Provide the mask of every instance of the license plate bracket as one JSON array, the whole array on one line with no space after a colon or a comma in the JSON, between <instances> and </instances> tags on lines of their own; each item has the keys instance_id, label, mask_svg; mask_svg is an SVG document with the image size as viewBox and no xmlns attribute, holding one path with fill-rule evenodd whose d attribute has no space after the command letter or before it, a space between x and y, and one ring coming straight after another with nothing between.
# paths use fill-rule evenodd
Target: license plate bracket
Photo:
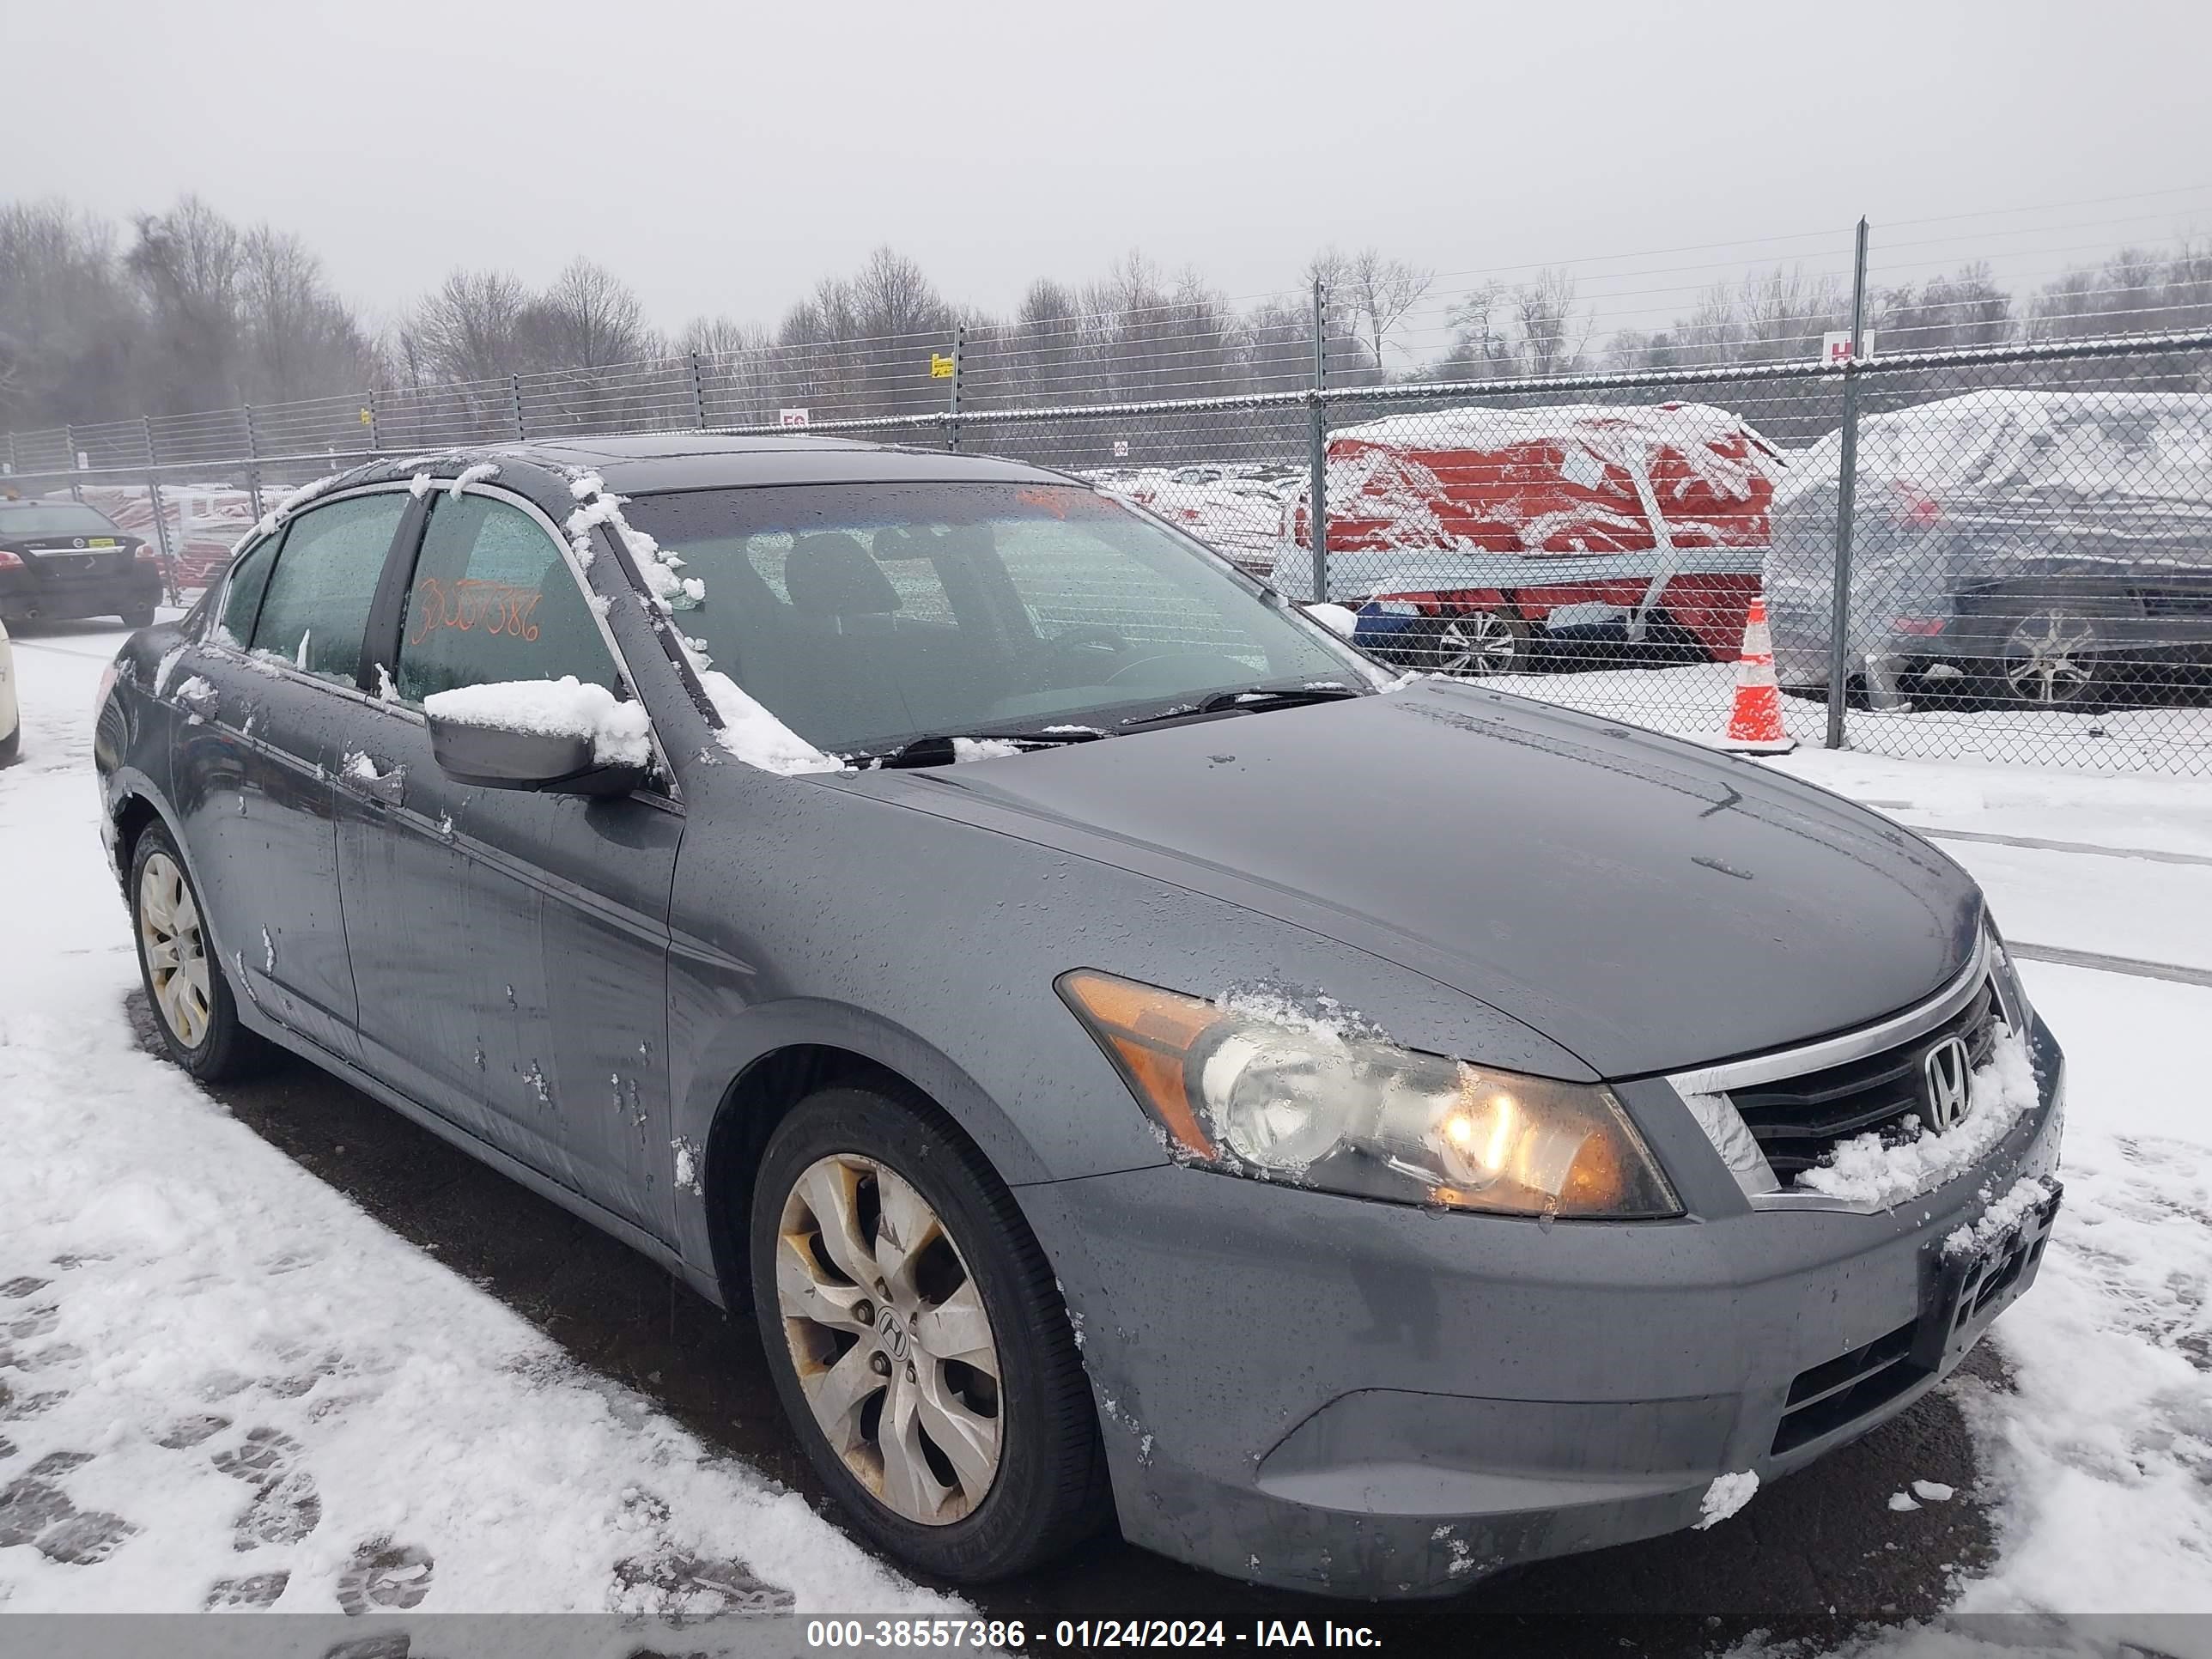
<instances>
[{"instance_id":1,"label":"license plate bracket","mask_svg":"<svg viewBox=\"0 0 2212 1659\"><path fill-rule=\"evenodd\" d=\"M1996 1240L1978 1249L1948 1256L1936 1246L1912 1357L1915 1364L1943 1375L1954 1368L1976 1344L1996 1317L2032 1283L2038 1272L2063 1193L2059 1182L2046 1178L2051 1194Z\"/></svg>"}]
</instances>

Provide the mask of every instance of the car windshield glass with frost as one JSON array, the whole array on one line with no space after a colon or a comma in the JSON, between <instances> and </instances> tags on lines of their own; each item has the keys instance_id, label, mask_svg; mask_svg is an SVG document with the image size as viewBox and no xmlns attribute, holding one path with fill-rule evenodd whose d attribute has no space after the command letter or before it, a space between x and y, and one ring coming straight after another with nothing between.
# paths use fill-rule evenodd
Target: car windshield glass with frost
<instances>
[{"instance_id":1,"label":"car windshield glass with frost","mask_svg":"<svg viewBox=\"0 0 2212 1659\"><path fill-rule=\"evenodd\" d=\"M684 561L681 574L704 584L703 601L678 600L678 625L705 645L712 660L800 735L831 753L881 752L919 736L1038 732L1085 725L1104 731L1228 690L1370 685L1358 659L1313 625L1262 597L1176 534L1079 486L866 483L703 490L641 497L626 508L629 521Z\"/></svg>"}]
</instances>

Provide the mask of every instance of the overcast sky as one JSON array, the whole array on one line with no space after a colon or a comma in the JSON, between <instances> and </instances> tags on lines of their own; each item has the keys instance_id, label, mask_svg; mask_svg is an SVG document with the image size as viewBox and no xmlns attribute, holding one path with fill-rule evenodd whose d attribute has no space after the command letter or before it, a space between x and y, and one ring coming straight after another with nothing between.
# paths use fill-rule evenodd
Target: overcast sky
<instances>
[{"instance_id":1,"label":"overcast sky","mask_svg":"<svg viewBox=\"0 0 2212 1659\"><path fill-rule=\"evenodd\" d=\"M235 218L295 228L322 254L337 289L381 319L456 265L499 265L539 282L581 252L628 278L664 327L706 312L769 322L810 283L886 242L919 259L954 301L1009 309L1036 274L1080 282L1134 247L1170 269L1191 264L1234 297L1285 288L1318 245L1377 245L1447 275L1439 291L1487 271L1612 254L1622 302L1669 306L1690 269L1797 256L1840 266L1852 220L1867 212L1896 266L1987 245L2029 276L2113 241L2212 228L2212 119L2203 94L2212 26L2206 0L1879 0L1851 6L1632 3L1156 3L665 4L652 0L364 0L341 7L308 0L0 0L0 58L7 61L0 196L65 195L119 220L193 190ZM1909 228L1905 222L2022 207L2027 213Z\"/></svg>"}]
</instances>

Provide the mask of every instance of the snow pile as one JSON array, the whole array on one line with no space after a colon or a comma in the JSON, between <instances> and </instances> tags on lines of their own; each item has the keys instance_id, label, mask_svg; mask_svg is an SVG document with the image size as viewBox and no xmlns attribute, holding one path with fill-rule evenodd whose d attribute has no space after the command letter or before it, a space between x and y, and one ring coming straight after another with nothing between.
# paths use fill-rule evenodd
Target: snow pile
<instances>
[{"instance_id":1,"label":"snow pile","mask_svg":"<svg viewBox=\"0 0 2212 1659\"><path fill-rule=\"evenodd\" d=\"M364 751L354 750L342 757L341 775L356 781L368 783L383 781L389 775L380 770L376 761Z\"/></svg>"},{"instance_id":2,"label":"snow pile","mask_svg":"<svg viewBox=\"0 0 2212 1659\"><path fill-rule=\"evenodd\" d=\"M349 474L343 471L320 477L292 490L264 514L253 527L254 534L268 535L313 499L333 487Z\"/></svg>"},{"instance_id":3,"label":"snow pile","mask_svg":"<svg viewBox=\"0 0 2212 1659\"><path fill-rule=\"evenodd\" d=\"M603 765L646 765L651 763L650 722L641 703L618 699L607 688L566 675L558 680L508 681L464 687L430 695L424 702L426 714L462 725L591 741L594 763Z\"/></svg>"},{"instance_id":4,"label":"snow pile","mask_svg":"<svg viewBox=\"0 0 2212 1659\"><path fill-rule=\"evenodd\" d=\"M39 763L0 773L0 843L12 866L40 872L0 905L0 1476L10 1520L35 1523L30 1541L0 1550L0 1601L8 1612L194 1612L215 1605L365 1616L361 1636L389 1635L393 1612L665 1613L790 1602L801 1613L963 1614L959 1603L903 1583L788 1493L708 1447L637 1394L572 1361L559 1345L252 1133L136 1040L123 1004L139 987L129 926L100 848L88 775L97 655L21 653ZM720 1626L672 1642L645 1629L620 1648L720 1650Z\"/></svg>"},{"instance_id":5,"label":"snow pile","mask_svg":"<svg viewBox=\"0 0 2212 1659\"><path fill-rule=\"evenodd\" d=\"M2212 1023L2212 991L2029 962L2022 966L2033 1000L2069 1050L2069 1117L2062 1170L2067 1194L2035 1285L1991 1329L2010 1376L2003 1387L1953 1384L1977 1443L1982 1490L1996 1498L2001 1559L1988 1577L1966 1588L1959 1612L2077 1614L2212 1612L2212 1133L2204 1116L2202 1067L2188 1035Z\"/></svg>"},{"instance_id":6,"label":"snow pile","mask_svg":"<svg viewBox=\"0 0 2212 1659\"><path fill-rule=\"evenodd\" d=\"M1306 613L1340 636L1348 639L1352 636L1357 626L1357 613L1346 606L1323 601L1310 604L1304 607Z\"/></svg>"},{"instance_id":7,"label":"snow pile","mask_svg":"<svg viewBox=\"0 0 2212 1659\"><path fill-rule=\"evenodd\" d=\"M1969 1254L1991 1245L2020 1225L2032 1213L2052 1197L2054 1189L2042 1179L2030 1177L2016 1181L2002 1197L1990 1203L1976 1222L1955 1228L1943 1241L1942 1252L1947 1258Z\"/></svg>"},{"instance_id":8,"label":"snow pile","mask_svg":"<svg viewBox=\"0 0 2212 1659\"><path fill-rule=\"evenodd\" d=\"M1003 739L989 738L980 739L956 737L951 739L955 763L1012 757L1026 752L1019 744Z\"/></svg>"},{"instance_id":9,"label":"snow pile","mask_svg":"<svg viewBox=\"0 0 2212 1659\"><path fill-rule=\"evenodd\" d=\"M1822 1165L1796 1176L1796 1187L1850 1201L1888 1208L1934 1189L1961 1174L1993 1148L2039 1098L2033 1069L2023 1036L2002 1031L1990 1060L1972 1074L1968 1112L1954 1128L1940 1133L1917 1124L1912 1137L1887 1144L1879 1133L1869 1133L1838 1144Z\"/></svg>"},{"instance_id":10,"label":"snow pile","mask_svg":"<svg viewBox=\"0 0 2212 1659\"><path fill-rule=\"evenodd\" d=\"M845 763L820 750L786 726L766 708L720 671L708 669L697 672L700 682L722 723L718 736L723 747L740 760L762 770L787 775L846 770Z\"/></svg>"},{"instance_id":11,"label":"snow pile","mask_svg":"<svg viewBox=\"0 0 2212 1659\"><path fill-rule=\"evenodd\" d=\"M500 476L501 467L495 463L483 460L467 466L451 481L447 492L450 499L458 499L467 487L475 483L495 480Z\"/></svg>"},{"instance_id":12,"label":"snow pile","mask_svg":"<svg viewBox=\"0 0 2212 1659\"><path fill-rule=\"evenodd\" d=\"M1935 495L2029 471L2038 485L2054 486L2091 497L2119 493L2178 499L2212 498L2212 398L2203 394L1990 389L1865 416L1859 424L1856 465L1858 488L1864 492L1897 483ZM1842 443L1838 431L1824 437L1798 457L1775 498L1777 507L1838 483ZM2113 441L2116 433L2140 439L2131 448Z\"/></svg>"},{"instance_id":13,"label":"snow pile","mask_svg":"<svg viewBox=\"0 0 2212 1659\"><path fill-rule=\"evenodd\" d=\"M1694 1530L1707 1530L1735 1515L1748 1503L1759 1486L1759 1479L1754 1471L1723 1474L1715 1478L1700 1500L1700 1519L1695 1523Z\"/></svg>"},{"instance_id":14,"label":"snow pile","mask_svg":"<svg viewBox=\"0 0 2212 1659\"><path fill-rule=\"evenodd\" d=\"M1327 993L1274 981L1231 987L1213 1000L1221 1010L1254 1020L1279 1026L1299 1034L1347 1044L1357 1042L1390 1042L1388 1034L1380 1025Z\"/></svg>"}]
</instances>

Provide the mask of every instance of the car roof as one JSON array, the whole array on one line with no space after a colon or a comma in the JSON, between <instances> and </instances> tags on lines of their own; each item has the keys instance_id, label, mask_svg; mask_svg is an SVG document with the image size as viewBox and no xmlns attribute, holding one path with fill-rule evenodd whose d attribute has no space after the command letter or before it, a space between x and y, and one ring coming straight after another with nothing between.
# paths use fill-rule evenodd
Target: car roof
<instances>
[{"instance_id":1,"label":"car roof","mask_svg":"<svg viewBox=\"0 0 2212 1659\"><path fill-rule=\"evenodd\" d=\"M915 482L1066 483L1066 476L1025 463L994 457L821 436L724 434L710 432L679 432L538 441L470 452L459 459L513 460L564 473L595 471L610 491L627 495L706 489L783 484Z\"/></svg>"}]
</instances>

